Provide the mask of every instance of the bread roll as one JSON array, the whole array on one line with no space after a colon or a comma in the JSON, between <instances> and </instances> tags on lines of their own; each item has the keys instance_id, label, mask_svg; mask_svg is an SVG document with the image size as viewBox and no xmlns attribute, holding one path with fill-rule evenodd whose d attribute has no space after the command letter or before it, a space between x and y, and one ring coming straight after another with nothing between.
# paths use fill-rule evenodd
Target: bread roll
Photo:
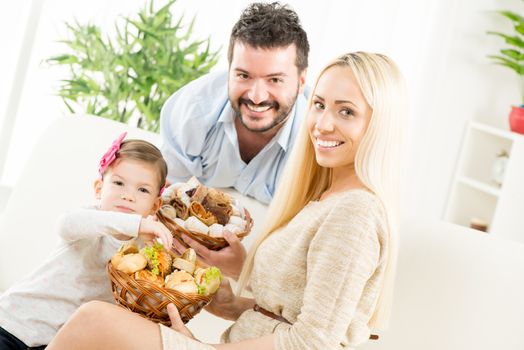
<instances>
[{"instance_id":1,"label":"bread roll","mask_svg":"<svg viewBox=\"0 0 524 350\"><path fill-rule=\"evenodd\" d=\"M191 262L182 258L175 258L173 261L173 267L177 269L185 271L191 274L193 274L194 271L196 266L195 267L195 262Z\"/></svg>"},{"instance_id":2,"label":"bread roll","mask_svg":"<svg viewBox=\"0 0 524 350\"><path fill-rule=\"evenodd\" d=\"M185 221L184 225L185 229L194 232L196 232L208 235L209 230L208 226L201 221L197 218L193 216L189 216Z\"/></svg>"},{"instance_id":3,"label":"bread roll","mask_svg":"<svg viewBox=\"0 0 524 350\"><path fill-rule=\"evenodd\" d=\"M222 280L222 276L219 269L215 267L210 267L206 268L200 268L195 271L195 280L197 284L200 288L199 289L201 294L206 295L210 295L215 293L218 289Z\"/></svg>"},{"instance_id":4,"label":"bread roll","mask_svg":"<svg viewBox=\"0 0 524 350\"><path fill-rule=\"evenodd\" d=\"M166 287L171 288L170 286L173 286L180 283L188 281L194 281L194 279L192 275L185 271L174 271L174 272L167 276L166 277L165 281Z\"/></svg>"},{"instance_id":5,"label":"bread roll","mask_svg":"<svg viewBox=\"0 0 524 350\"><path fill-rule=\"evenodd\" d=\"M147 261L145 257L138 253L131 254L127 254L123 256L118 263L116 269L123 272L127 274L132 274L136 272L145 268L147 264Z\"/></svg>"},{"instance_id":6,"label":"bread roll","mask_svg":"<svg viewBox=\"0 0 524 350\"><path fill-rule=\"evenodd\" d=\"M196 253L193 248L189 248L182 254L181 258L186 260L192 263L196 263L197 257Z\"/></svg>"},{"instance_id":7,"label":"bread roll","mask_svg":"<svg viewBox=\"0 0 524 350\"><path fill-rule=\"evenodd\" d=\"M198 288L195 282L193 281L188 281L173 286L170 288L185 294L198 294Z\"/></svg>"}]
</instances>

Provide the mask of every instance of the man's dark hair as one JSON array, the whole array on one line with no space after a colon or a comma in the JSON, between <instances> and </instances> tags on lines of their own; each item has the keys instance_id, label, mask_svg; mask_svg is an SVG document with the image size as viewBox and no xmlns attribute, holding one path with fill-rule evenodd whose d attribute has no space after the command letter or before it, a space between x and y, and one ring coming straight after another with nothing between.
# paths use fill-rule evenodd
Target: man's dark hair
<instances>
[{"instance_id":1,"label":"man's dark hair","mask_svg":"<svg viewBox=\"0 0 524 350\"><path fill-rule=\"evenodd\" d=\"M255 48L280 48L295 44L296 48L296 60L295 64L300 72L307 68L308 62L309 45L306 33L301 26L299 18L295 11L294 11L286 5L282 5L278 2L272 3L252 3L243 11L240 18L234 26L231 33L228 51L228 60L230 65L233 57L233 51L235 43L240 42Z\"/></svg>"}]
</instances>

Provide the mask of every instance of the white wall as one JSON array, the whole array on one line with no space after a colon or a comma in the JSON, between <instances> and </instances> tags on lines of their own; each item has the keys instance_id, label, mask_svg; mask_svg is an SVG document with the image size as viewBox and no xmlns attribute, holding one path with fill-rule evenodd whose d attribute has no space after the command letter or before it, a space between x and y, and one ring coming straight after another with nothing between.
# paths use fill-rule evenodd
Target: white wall
<instances>
[{"instance_id":1,"label":"white wall","mask_svg":"<svg viewBox=\"0 0 524 350\"><path fill-rule=\"evenodd\" d=\"M441 217L466 120L477 119L507 129L507 116L510 104L519 102L519 92L516 79L512 73L501 68L490 65L485 56L501 46L500 41L485 34L488 29L509 30L508 24L488 11L500 8L524 11L524 4L514 0L370 0L366 1L346 0L305 1L293 0L288 2L299 14L310 39L311 51L308 79L312 80L324 63L340 53L356 50L380 51L389 55L397 61L407 78L410 95L410 116L406 134L406 149L404 209L432 217ZM42 15L18 114L3 183L14 184L33 141L51 121L66 110L60 99L54 96L61 72L42 63L43 59L63 52L64 48L55 42L66 34L63 22L75 18L82 22L91 21L107 29L113 28L114 18L120 14L133 14L146 2L142 0L95 0L85 1L45 0ZM185 11L188 19L196 14L195 36L201 38L211 36L214 48L222 47L222 57L216 69L227 67L226 56L229 33L240 12L250 1L179 0L174 6L175 10ZM0 63L0 118L4 117L6 101L12 82L14 68L30 0L0 4L0 32L6 33Z\"/></svg>"}]
</instances>

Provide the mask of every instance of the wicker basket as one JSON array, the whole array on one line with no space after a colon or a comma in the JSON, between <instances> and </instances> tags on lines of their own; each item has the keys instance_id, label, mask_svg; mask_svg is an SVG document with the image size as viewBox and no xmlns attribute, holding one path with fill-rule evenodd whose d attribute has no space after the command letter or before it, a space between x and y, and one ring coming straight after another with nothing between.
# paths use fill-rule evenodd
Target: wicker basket
<instances>
[{"instance_id":1,"label":"wicker basket","mask_svg":"<svg viewBox=\"0 0 524 350\"><path fill-rule=\"evenodd\" d=\"M162 288L146 280L136 280L132 277L114 268L110 261L107 265L107 271L110 278L113 295L117 304L138 314L154 322L170 326L171 324L166 308L169 303L175 304L184 323L188 322L192 318L206 305L211 301L212 296L207 296L196 294L184 294L178 291L172 289Z\"/></svg>"},{"instance_id":2,"label":"wicker basket","mask_svg":"<svg viewBox=\"0 0 524 350\"><path fill-rule=\"evenodd\" d=\"M177 239L183 246L188 247L181 237L181 234L185 234L199 243L211 250L219 250L229 245L225 238L221 237L213 237L202 233L190 231L179 225L175 221L158 211L157 214L158 219L171 231L175 239ZM247 209L244 209L245 212L246 228L243 232L236 234L241 239L249 234L253 225L253 221L250 214Z\"/></svg>"}]
</instances>

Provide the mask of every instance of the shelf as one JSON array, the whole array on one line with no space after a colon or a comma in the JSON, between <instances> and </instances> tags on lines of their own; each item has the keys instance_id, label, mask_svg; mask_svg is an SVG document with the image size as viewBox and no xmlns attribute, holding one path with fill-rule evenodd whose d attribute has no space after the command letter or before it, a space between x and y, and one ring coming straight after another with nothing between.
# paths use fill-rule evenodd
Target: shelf
<instances>
[{"instance_id":1,"label":"shelf","mask_svg":"<svg viewBox=\"0 0 524 350\"><path fill-rule=\"evenodd\" d=\"M475 180L465 176L462 176L458 178L458 182L465 185L469 187L491 195L495 197L499 197L500 193L500 188L485 183L477 180Z\"/></svg>"},{"instance_id":2,"label":"shelf","mask_svg":"<svg viewBox=\"0 0 524 350\"><path fill-rule=\"evenodd\" d=\"M514 141L512 133L501 130L494 129L489 126L472 123L468 132L462 148L462 156L458 170L459 177L464 177L489 186L492 182L492 175L493 165L496 161L499 154L503 151L511 157ZM487 188L488 193L494 192ZM496 190L496 187L491 188ZM481 189L485 188L480 186Z\"/></svg>"},{"instance_id":3,"label":"shelf","mask_svg":"<svg viewBox=\"0 0 524 350\"><path fill-rule=\"evenodd\" d=\"M446 215L445 220L464 226L469 227L472 218L479 218L488 223L488 232L491 232L491 225L496 206L498 202L498 198L489 193L484 191L479 191L476 187L468 186L476 181L469 181L467 185L463 185L460 181L461 186L456 186Z\"/></svg>"},{"instance_id":4,"label":"shelf","mask_svg":"<svg viewBox=\"0 0 524 350\"><path fill-rule=\"evenodd\" d=\"M476 122L470 122L470 124L471 128L489 134L502 138L509 140L513 140L514 138L514 133L504 130L500 129L484 124Z\"/></svg>"},{"instance_id":5,"label":"shelf","mask_svg":"<svg viewBox=\"0 0 524 350\"><path fill-rule=\"evenodd\" d=\"M448 199L444 209L443 218L447 221L464 226L469 227L473 219L477 218L488 223L487 232L524 243L524 235L522 219L524 211L524 184L524 136L477 122L470 122L464 135ZM500 154L503 150L507 155L504 174L499 174L500 160Z\"/></svg>"}]
</instances>

